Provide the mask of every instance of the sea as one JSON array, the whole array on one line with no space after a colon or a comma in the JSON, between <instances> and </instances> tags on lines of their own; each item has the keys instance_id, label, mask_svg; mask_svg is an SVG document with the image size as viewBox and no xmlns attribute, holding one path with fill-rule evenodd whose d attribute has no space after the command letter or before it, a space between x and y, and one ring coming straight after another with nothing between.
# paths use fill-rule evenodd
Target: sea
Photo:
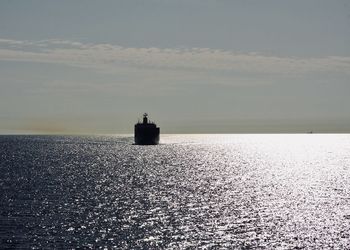
<instances>
[{"instance_id":1,"label":"sea","mask_svg":"<svg viewBox=\"0 0 350 250\"><path fill-rule=\"evenodd\" d=\"M161 135L161 144L154 146L134 146L132 135L81 136L64 136L24 135L0 136L0 249L350 249L350 134L211 134L207 135Z\"/></svg>"}]
</instances>

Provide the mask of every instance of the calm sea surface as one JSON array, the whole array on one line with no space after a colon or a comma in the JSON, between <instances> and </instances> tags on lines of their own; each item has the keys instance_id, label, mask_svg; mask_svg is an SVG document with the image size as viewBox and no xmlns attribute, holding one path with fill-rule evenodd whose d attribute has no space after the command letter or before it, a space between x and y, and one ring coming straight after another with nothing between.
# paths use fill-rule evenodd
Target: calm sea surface
<instances>
[{"instance_id":1,"label":"calm sea surface","mask_svg":"<svg viewBox=\"0 0 350 250\"><path fill-rule=\"evenodd\" d=\"M0 248L95 248L138 249L161 248L173 249L196 248L268 248L290 249L297 248L350 248L350 134L332 135L305 134L301 135L162 135L160 146L135 146L131 136L104 136L84 137L62 136L0 136Z\"/></svg>"}]
</instances>

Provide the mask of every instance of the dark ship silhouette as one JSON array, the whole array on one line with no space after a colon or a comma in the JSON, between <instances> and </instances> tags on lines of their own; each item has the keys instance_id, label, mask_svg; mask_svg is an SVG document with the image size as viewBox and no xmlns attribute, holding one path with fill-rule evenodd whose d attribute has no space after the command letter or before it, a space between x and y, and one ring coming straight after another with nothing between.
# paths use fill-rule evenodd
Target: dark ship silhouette
<instances>
[{"instance_id":1,"label":"dark ship silhouette","mask_svg":"<svg viewBox=\"0 0 350 250\"><path fill-rule=\"evenodd\" d=\"M148 121L148 114L144 113L143 117L143 121L142 123L138 122L139 123L135 124L134 133L135 144L138 145L157 145L159 142L160 128L156 126L156 124Z\"/></svg>"}]
</instances>

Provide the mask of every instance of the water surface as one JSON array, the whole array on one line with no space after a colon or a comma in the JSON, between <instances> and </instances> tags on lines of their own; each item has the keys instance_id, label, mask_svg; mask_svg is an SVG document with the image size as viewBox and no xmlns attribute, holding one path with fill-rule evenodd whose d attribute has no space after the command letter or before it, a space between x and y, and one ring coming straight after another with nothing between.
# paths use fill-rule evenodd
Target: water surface
<instances>
[{"instance_id":1,"label":"water surface","mask_svg":"<svg viewBox=\"0 0 350 250\"><path fill-rule=\"evenodd\" d=\"M0 248L114 248L118 249L165 248L171 249L186 248L278 248L282 249L299 248L347 248L350 244L350 134L332 135L305 134L301 135L163 135L159 146L135 146L131 136L94 136L90 137L58 136L0 136Z\"/></svg>"}]
</instances>

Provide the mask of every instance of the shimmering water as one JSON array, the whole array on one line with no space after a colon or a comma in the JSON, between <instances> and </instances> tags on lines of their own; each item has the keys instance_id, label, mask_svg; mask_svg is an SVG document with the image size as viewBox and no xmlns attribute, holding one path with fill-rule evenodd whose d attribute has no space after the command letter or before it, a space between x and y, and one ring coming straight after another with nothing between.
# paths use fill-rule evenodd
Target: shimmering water
<instances>
[{"instance_id":1,"label":"shimmering water","mask_svg":"<svg viewBox=\"0 0 350 250\"><path fill-rule=\"evenodd\" d=\"M350 135L328 135L307 134L303 135L163 135L161 146L140 146L132 145L133 138L125 136L78 137L56 136L0 136L0 248L114 248L118 249L157 248L179 249L190 248L278 248L282 249L301 248L350 248Z\"/></svg>"}]
</instances>

